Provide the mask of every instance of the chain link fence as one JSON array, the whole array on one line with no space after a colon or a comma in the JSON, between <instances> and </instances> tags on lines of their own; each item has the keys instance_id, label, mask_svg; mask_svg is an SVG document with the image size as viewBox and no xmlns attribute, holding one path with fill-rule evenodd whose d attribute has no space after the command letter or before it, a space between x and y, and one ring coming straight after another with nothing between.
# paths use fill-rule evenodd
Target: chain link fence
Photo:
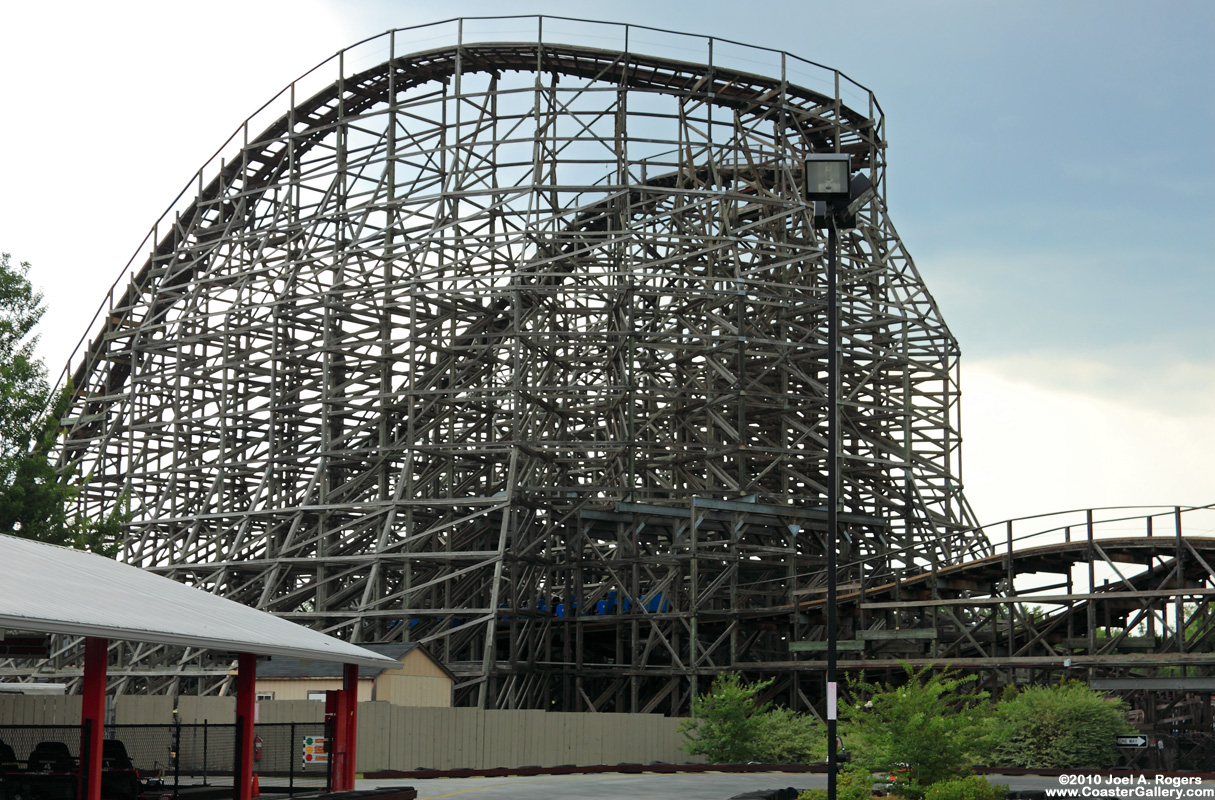
<instances>
[{"instance_id":1,"label":"chain link fence","mask_svg":"<svg viewBox=\"0 0 1215 800\"><path fill-rule=\"evenodd\" d=\"M0 728L0 760L4 773L4 796L6 800L76 800L78 787L77 764L81 740L81 726L49 726L19 725Z\"/></svg>"},{"instance_id":2,"label":"chain link fence","mask_svg":"<svg viewBox=\"0 0 1215 800\"><path fill-rule=\"evenodd\" d=\"M103 754L103 794L116 800L135 800L151 778L161 780L164 791L176 797L180 788L232 784L237 725L204 723L200 724L141 724L105 726ZM82 736L80 726L4 725L0 727L0 769L5 777L1 800L75 800ZM325 722L260 724L254 726L253 771L258 775L259 788L290 792L325 790L329 785Z\"/></svg>"}]
</instances>

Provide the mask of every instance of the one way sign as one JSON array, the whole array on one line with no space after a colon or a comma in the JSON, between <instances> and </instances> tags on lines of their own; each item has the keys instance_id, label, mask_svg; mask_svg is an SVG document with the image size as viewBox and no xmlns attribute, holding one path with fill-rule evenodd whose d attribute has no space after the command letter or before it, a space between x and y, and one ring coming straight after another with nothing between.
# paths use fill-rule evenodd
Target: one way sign
<instances>
[{"instance_id":1,"label":"one way sign","mask_svg":"<svg viewBox=\"0 0 1215 800\"><path fill-rule=\"evenodd\" d=\"M1139 735L1133 736L1116 736L1117 746L1124 747L1145 748L1148 744L1147 736Z\"/></svg>"}]
</instances>

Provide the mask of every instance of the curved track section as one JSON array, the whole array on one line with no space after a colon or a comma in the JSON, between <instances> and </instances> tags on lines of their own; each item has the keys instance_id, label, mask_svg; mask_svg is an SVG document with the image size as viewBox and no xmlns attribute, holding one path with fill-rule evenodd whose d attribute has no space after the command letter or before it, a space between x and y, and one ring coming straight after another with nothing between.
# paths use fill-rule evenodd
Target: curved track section
<instances>
[{"instance_id":1,"label":"curved track section","mask_svg":"<svg viewBox=\"0 0 1215 800\"><path fill-rule=\"evenodd\" d=\"M874 580L852 585L841 591L841 668L872 670L904 661L914 665L932 664L984 672L994 684L1070 676L1134 688L1152 685L1162 676L1209 683L1215 690L1215 615L1210 605L1215 592L1215 506L1162 509L1095 509L1014 522L1023 530L1033 524L1032 533L1021 535L1010 520L984 532L1000 544L992 555L937 569L910 571L892 581ZM818 667L826 647L819 635L790 645L796 662ZM821 626L824 601L810 594L797 605Z\"/></svg>"},{"instance_id":2,"label":"curved track section","mask_svg":"<svg viewBox=\"0 0 1215 800\"><path fill-rule=\"evenodd\" d=\"M73 369L74 407L64 420L63 473L89 478L79 501L89 514L131 504L123 559L356 641L421 640L461 678L456 700L488 706L684 711L700 677L737 665L787 661L787 639L810 631L796 599L822 582L826 371L824 243L800 191L802 157L817 151L848 151L879 189L844 238L841 275L843 560L864 559L866 580L925 563L941 568L991 551L966 507L958 474L958 348L885 212L883 119L871 94L846 104L840 74L815 67L830 91L811 91L788 78L793 56L743 49L780 65L773 76L730 67L722 40L708 40L703 64L621 49L533 42L472 41L462 21L453 44L400 55L396 42L427 31L397 31L359 47L383 52L378 63L339 53L334 78L305 92L303 82L279 95L286 107L259 130L246 123L237 143L156 228L147 257L116 292ZM215 668L189 654L136 650L123 656L127 678L155 691L204 691Z\"/></svg>"}]
</instances>

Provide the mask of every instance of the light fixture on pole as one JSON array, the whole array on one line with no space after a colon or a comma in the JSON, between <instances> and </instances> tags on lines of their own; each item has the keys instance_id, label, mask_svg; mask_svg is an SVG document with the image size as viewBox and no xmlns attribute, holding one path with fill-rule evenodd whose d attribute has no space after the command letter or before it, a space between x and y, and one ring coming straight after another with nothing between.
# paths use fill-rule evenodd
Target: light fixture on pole
<instances>
[{"instance_id":1,"label":"light fixture on pole","mask_svg":"<svg viewBox=\"0 0 1215 800\"><path fill-rule=\"evenodd\" d=\"M837 568L838 514L840 498L839 452L840 448L839 399L840 394L837 272L839 255L838 229L855 227L855 212L867 201L872 189L869 179L862 175L852 178L851 159L848 154L831 153L807 155L804 171L806 200L815 202L814 225L825 224L828 230L828 253L826 281L827 313L827 527L826 538L827 601L825 610L827 635L826 705L828 749L828 800L836 800L838 763L837 710L838 691L837 670Z\"/></svg>"},{"instance_id":2,"label":"light fixture on pole","mask_svg":"<svg viewBox=\"0 0 1215 800\"><path fill-rule=\"evenodd\" d=\"M849 200L851 172L851 158L849 154L828 153L806 155L805 174L806 178L805 199L825 202L835 204Z\"/></svg>"}]
</instances>

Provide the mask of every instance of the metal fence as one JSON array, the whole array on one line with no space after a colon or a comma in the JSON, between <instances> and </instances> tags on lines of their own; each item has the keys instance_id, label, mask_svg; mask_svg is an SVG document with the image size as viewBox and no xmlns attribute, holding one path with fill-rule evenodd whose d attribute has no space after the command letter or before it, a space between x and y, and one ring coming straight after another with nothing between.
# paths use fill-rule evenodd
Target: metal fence
<instances>
[{"instance_id":1,"label":"metal fence","mask_svg":"<svg viewBox=\"0 0 1215 800\"><path fill-rule=\"evenodd\" d=\"M137 769L140 779L159 778L175 797L179 788L232 784L237 725L205 723L197 724L131 724L106 726L104 738L121 743L121 748L108 744L106 770ZM286 791L315 791L330 786L327 755L318 739L327 740L325 723L292 723L255 724L253 772L257 773L260 787ZM82 738L80 725L0 725L0 761L5 771L27 773L49 771L30 759L42 753L61 753L69 760L61 760L55 772L75 772L78 768ZM130 763L117 763L109 756L123 750ZM304 752L309 741L314 752Z\"/></svg>"}]
</instances>

